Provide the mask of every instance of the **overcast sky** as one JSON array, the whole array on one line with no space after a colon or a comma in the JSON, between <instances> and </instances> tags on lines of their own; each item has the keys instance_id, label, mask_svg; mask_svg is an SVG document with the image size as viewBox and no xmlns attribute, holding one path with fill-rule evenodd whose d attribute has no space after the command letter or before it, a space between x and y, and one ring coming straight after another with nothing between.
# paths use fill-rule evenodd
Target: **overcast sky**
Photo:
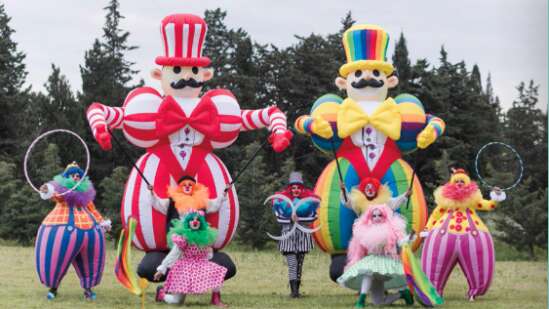
<instances>
[{"instance_id":1,"label":"overcast sky","mask_svg":"<svg viewBox=\"0 0 549 309\"><path fill-rule=\"evenodd\" d=\"M432 63L437 64L441 45L445 45L451 62L465 60L470 69L475 62L480 66L483 82L490 71L495 91L507 108L516 96L515 86L521 81L533 79L540 87L540 103L545 110L547 102L547 0L462 0L458 1L414 0L369 1L365 0L299 1L286 1L240 0L224 1L202 0L198 1L182 0L121 0L121 11L125 18L121 25L123 29L130 31L129 43L140 48L128 54L129 59L136 62L135 68L141 71L136 79L143 78L147 84L158 88L157 82L150 79L149 72L155 67L154 59L160 52L159 23L164 16L173 13L193 13L202 16L205 9L212 9L220 7L228 12L226 23L231 27L240 27L249 32L253 39L261 43L272 43L283 48L296 42L294 35L325 34L336 32L340 27L340 20L350 9L358 23L374 23L384 27L391 35L389 54L393 52L395 40L401 31L406 35L411 59L426 58ZM105 12L101 9L107 5L108 0L96 1L45 0L37 1L4 0L8 15L12 17L11 25L16 31L13 38L18 42L20 50L26 53L26 65L29 72L28 81L35 90L43 89L43 85L51 71L51 63L55 63L69 79L73 89L80 89L81 83L78 65L83 63L84 52L91 47L94 39L101 36Z\"/></svg>"}]
</instances>

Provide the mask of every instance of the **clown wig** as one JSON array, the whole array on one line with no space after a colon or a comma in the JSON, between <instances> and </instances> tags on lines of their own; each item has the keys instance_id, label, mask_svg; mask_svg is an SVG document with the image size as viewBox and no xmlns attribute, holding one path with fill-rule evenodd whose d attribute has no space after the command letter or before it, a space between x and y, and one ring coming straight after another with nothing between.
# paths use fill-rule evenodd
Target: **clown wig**
<instances>
[{"instance_id":1,"label":"clown wig","mask_svg":"<svg viewBox=\"0 0 549 309\"><path fill-rule=\"evenodd\" d=\"M190 212L182 219L176 219L172 220L172 226L169 231L167 237L169 247L173 248L173 241L172 237L183 237L189 245L196 245L200 247L205 247L213 245L217 237L217 230L209 226L204 216L204 212ZM191 226L191 221L198 220L199 224L198 228L194 229Z\"/></svg>"}]
</instances>

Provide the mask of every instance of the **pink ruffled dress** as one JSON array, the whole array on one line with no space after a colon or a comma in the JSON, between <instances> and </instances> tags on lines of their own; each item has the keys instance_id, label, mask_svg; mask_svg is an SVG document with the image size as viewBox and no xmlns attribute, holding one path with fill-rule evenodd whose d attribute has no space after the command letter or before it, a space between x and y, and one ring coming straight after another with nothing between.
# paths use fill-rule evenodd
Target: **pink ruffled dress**
<instances>
[{"instance_id":1,"label":"pink ruffled dress","mask_svg":"<svg viewBox=\"0 0 549 309\"><path fill-rule=\"evenodd\" d=\"M205 247L201 248L196 245L189 245L183 237L174 234L172 239L174 244L174 250L180 251L180 258L170 267L164 287L165 292L171 294L202 294L212 289L221 287L227 270L226 268L208 260L209 247Z\"/></svg>"}]
</instances>

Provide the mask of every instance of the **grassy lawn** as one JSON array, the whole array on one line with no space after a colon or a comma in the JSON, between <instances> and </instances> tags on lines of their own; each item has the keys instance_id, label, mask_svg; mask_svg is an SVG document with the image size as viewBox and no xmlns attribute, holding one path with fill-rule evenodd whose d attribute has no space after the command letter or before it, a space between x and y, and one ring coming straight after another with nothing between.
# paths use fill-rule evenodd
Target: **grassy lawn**
<instances>
[{"instance_id":1,"label":"grassy lawn","mask_svg":"<svg viewBox=\"0 0 549 309\"><path fill-rule=\"evenodd\" d=\"M330 281L328 274L329 256L317 251L306 256L302 290L304 297L300 299L292 299L288 297L289 289L287 285L286 268L282 256L275 251L247 251L237 248L227 250L239 268L236 277L227 282L222 293L223 299L232 308L352 308L355 298L353 291L342 288ZM0 308L57 308L140 308L140 300L129 293L116 282L113 272L114 248L108 248L107 266L101 286L96 288L97 298L96 302L88 302L84 300L75 272L71 269L61 284L58 297L53 301L47 301L46 296L47 289L40 284L35 272L33 248L25 247L0 246ZM444 308L487 308L491 309L504 308L547 308L547 267L545 262L509 262L497 261L494 281L488 294L471 303L466 300L466 281L459 270L454 272L446 289ZM209 295L187 297L186 307L195 308L208 308ZM154 303L155 284L148 287L146 308L169 308L173 306ZM391 307L406 307L402 304L397 303ZM136 254L135 266L141 254Z\"/></svg>"}]
</instances>

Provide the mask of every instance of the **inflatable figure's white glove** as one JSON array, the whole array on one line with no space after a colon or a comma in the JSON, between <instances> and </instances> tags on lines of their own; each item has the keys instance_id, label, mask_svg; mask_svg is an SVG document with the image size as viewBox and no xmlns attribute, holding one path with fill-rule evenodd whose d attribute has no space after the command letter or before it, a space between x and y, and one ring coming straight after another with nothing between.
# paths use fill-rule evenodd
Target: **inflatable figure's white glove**
<instances>
[{"instance_id":1,"label":"inflatable figure's white glove","mask_svg":"<svg viewBox=\"0 0 549 309\"><path fill-rule=\"evenodd\" d=\"M419 233L419 237L424 238L428 237L429 235L429 231L423 230L425 231L423 231Z\"/></svg>"},{"instance_id":2,"label":"inflatable figure's white glove","mask_svg":"<svg viewBox=\"0 0 549 309\"><path fill-rule=\"evenodd\" d=\"M109 219L105 219L107 220L104 220L99 224L102 229L106 232L109 232L112 228L112 221Z\"/></svg>"}]
</instances>

